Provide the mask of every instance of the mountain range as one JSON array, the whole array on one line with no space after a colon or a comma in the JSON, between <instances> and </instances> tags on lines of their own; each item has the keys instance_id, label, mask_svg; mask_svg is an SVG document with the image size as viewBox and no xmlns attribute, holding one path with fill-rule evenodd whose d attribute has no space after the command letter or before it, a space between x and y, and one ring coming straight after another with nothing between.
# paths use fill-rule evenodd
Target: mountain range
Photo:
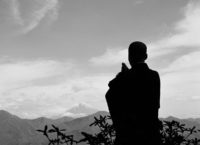
<instances>
[{"instance_id":1,"label":"mountain range","mask_svg":"<svg viewBox=\"0 0 200 145\"><path fill-rule=\"evenodd\" d=\"M48 143L47 139L40 133L35 130L39 129L43 129L45 125L51 126L53 124L57 126L62 129L66 129L66 134L70 134L69 135L73 134L77 140L81 139L82 137L81 132L83 131L94 134L98 129L94 127L90 127L89 125L94 121L94 116L99 117L97 116L104 115L102 116L109 115L109 113L105 111L99 111L93 114L88 115L83 117L76 118L68 117L66 116L61 118L55 119L51 119L43 117L42 117L35 119L23 119L17 116L13 115L6 111L2 110L0 112L0 145L47 145ZM165 118L165 120L175 120L185 124L188 126L195 126L200 129L200 119L180 119L170 116L172 117Z\"/></svg>"},{"instance_id":2,"label":"mountain range","mask_svg":"<svg viewBox=\"0 0 200 145\"><path fill-rule=\"evenodd\" d=\"M67 110L64 114L60 114L57 118L50 118L42 117L34 119L23 119L6 111L2 110L0 110L0 145L47 145L48 141L43 135L36 131L38 129L43 129L45 125L51 126L53 124L59 127L59 128L66 129L66 133L71 135L72 133L77 139L81 139L82 135L81 136L81 131L84 131L92 133L95 132L95 128L92 128L88 126L94 121L94 116L104 115L108 115L108 113L103 111L99 111L91 107L84 104L78 104Z\"/></svg>"}]
</instances>

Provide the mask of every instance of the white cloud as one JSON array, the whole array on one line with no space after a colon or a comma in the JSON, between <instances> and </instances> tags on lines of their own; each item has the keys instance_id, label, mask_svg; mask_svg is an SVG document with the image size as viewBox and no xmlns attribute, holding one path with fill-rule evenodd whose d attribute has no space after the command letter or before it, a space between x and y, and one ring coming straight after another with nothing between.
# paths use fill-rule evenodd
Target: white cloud
<instances>
[{"instance_id":1,"label":"white cloud","mask_svg":"<svg viewBox=\"0 0 200 145\"><path fill-rule=\"evenodd\" d=\"M199 60L200 55L200 51L196 51L196 52L191 53L184 55L183 55L175 60L175 61L170 64L167 68L163 69L163 72L169 72L167 73L173 72L171 73L176 72L196 72L198 70L200 71L199 67L200 65L200 58Z\"/></svg>"},{"instance_id":2,"label":"white cloud","mask_svg":"<svg viewBox=\"0 0 200 145\"><path fill-rule=\"evenodd\" d=\"M69 69L68 67L71 67L69 62L69 64L67 68L63 68L63 64L55 61L53 60L38 60L34 61L24 61L12 62L4 63L0 64L0 77L1 83L0 81L1 88L5 88L17 85L26 83L32 81L36 79L46 78L58 75L64 72L68 69Z\"/></svg>"},{"instance_id":3,"label":"white cloud","mask_svg":"<svg viewBox=\"0 0 200 145\"><path fill-rule=\"evenodd\" d=\"M94 64L92 65L103 66L109 66L117 64L121 62L127 62L128 52L128 50L126 49L121 48L118 48L114 49L107 49L105 53L102 56L94 57L90 59L90 63Z\"/></svg>"},{"instance_id":4,"label":"white cloud","mask_svg":"<svg viewBox=\"0 0 200 145\"><path fill-rule=\"evenodd\" d=\"M199 98L195 96L200 96L200 92L199 88L200 84L200 42L198 39L200 36L200 5L199 1L192 1L184 8L184 19L180 20L175 26L176 33L170 36L164 38L153 44L156 49L152 52L152 56L155 51L157 51L158 56L169 52L173 54L174 52L182 50L182 47L187 47L187 49L195 48L195 52L188 51L189 53L179 56L168 66L162 70L163 74L161 78L162 82L162 93L161 97L162 97L161 111L161 115L169 115L169 114L184 118L189 117L197 117L200 113L195 110L199 110L199 106L198 102L194 103L194 99Z\"/></svg>"},{"instance_id":5,"label":"white cloud","mask_svg":"<svg viewBox=\"0 0 200 145\"><path fill-rule=\"evenodd\" d=\"M192 96L191 99L195 101L199 101L200 100L200 96Z\"/></svg>"},{"instance_id":6,"label":"white cloud","mask_svg":"<svg viewBox=\"0 0 200 145\"><path fill-rule=\"evenodd\" d=\"M148 50L148 51L150 58L153 58L167 54L172 53L172 54L178 51L182 51L182 47L192 47L190 48L198 47L199 49L200 43L199 39L200 37L200 2L198 1L191 1L185 8L183 12L184 12L184 18L175 23L174 28L174 32L169 34L166 34L167 36L149 44L147 44ZM123 60L127 60L127 48L125 47L120 49L116 48L107 49L106 51L103 55L91 58L90 62L94 65L101 66L108 66L115 65L122 62Z\"/></svg>"},{"instance_id":7,"label":"white cloud","mask_svg":"<svg viewBox=\"0 0 200 145\"><path fill-rule=\"evenodd\" d=\"M198 52L196 52L185 55L181 57L175 61L170 65L163 71L164 73L162 77L163 87L163 97L173 97L172 93L173 95L173 93L177 95L179 94L173 92L180 92L180 95L192 96L200 95L200 89L199 91L200 81L200 58L199 60L200 55L200 51ZM172 94L169 94L170 91ZM182 93L185 92L187 92L186 93Z\"/></svg>"},{"instance_id":8,"label":"white cloud","mask_svg":"<svg viewBox=\"0 0 200 145\"><path fill-rule=\"evenodd\" d=\"M51 18L50 22L56 20L56 19L58 15L57 9L58 1L59 0L45 0L43 4L43 7L39 9L34 11L31 16L32 16L32 17L29 23L22 31L24 33L26 33L32 30L38 26L41 21L46 17L44 16L48 16L46 15L51 12L51 14L49 18Z\"/></svg>"},{"instance_id":9,"label":"white cloud","mask_svg":"<svg viewBox=\"0 0 200 145\"><path fill-rule=\"evenodd\" d=\"M48 18L48 22L50 23L56 20L58 16L58 5L59 1L57 0L34 0L34 3L40 6L36 10L36 8L32 11L28 12L30 13L28 17L26 18L22 16L22 11L20 5L23 2L19 0L11 0L11 3L12 11L15 23L21 26L22 28L19 32L25 34L31 31L37 27L41 22L44 18Z\"/></svg>"},{"instance_id":10,"label":"white cloud","mask_svg":"<svg viewBox=\"0 0 200 145\"><path fill-rule=\"evenodd\" d=\"M93 75L89 74L80 74L80 70L74 63L70 62L62 62L51 60L38 60L36 61L28 61L8 62L0 64L0 104L2 104L1 108L9 111L22 117L28 117L30 118L42 116L51 116L63 113L65 111L71 107L75 104L84 102L102 110L107 109L105 99L105 94L108 88L107 83L113 77L109 74L97 74Z\"/></svg>"},{"instance_id":11,"label":"white cloud","mask_svg":"<svg viewBox=\"0 0 200 145\"><path fill-rule=\"evenodd\" d=\"M162 71L164 72L161 78L161 101L161 115L166 115L172 114L178 117L184 118L194 116L192 117L197 117L199 113L198 111L194 111L194 110L198 109L197 104L192 105L194 102L194 100L198 100L200 93L199 87L200 85L200 51L196 52L194 52L183 56L179 58L171 64L164 70ZM172 108L174 109L169 109Z\"/></svg>"},{"instance_id":12,"label":"white cloud","mask_svg":"<svg viewBox=\"0 0 200 145\"><path fill-rule=\"evenodd\" d=\"M25 98L29 97L28 95L27 97L25 92L19 92L22 93L18 96L12 96L13 92L17 91L21 89L25 89L26 90L25 88L33 87L39 84L36 82L45 82L50 80L55 77L61 76L66 73L66 76L73 66L74 65L69 62L65 63L59 62L52 60L37 60L35 61L25 61L11 62L1 63L0 66L0 101L3 105L2 104L2 109L9 108L13 108L10 106L16 105L16 102L23 102ZM32 95L36 94L36 92L32 92L31 96Z\"/></svg>"},{"instance_id":13,"label":"white cloud","mask_svg":"<svg viewBox=\"0 0 200 145\"><path fill-rule=\"evenodd\" d=\"M145 2L142 0L136 0L132 3L137 6L143 4Z\"/></svg>"},{"instance_id":14,"label":"white cloud","mask_svg":"<svg viewBox=\"0 0 200 145\"><path fill-rule=\"evenodd\" d=\"M11 8L14 18L15 23L16 23L20 25L24 25L24 21L21 16L21 13L19 9L19 5L20 5L18 1L19 0L11 0Z\"/></svg>"},{"instance_id":15,"label":"white cloud","mask_svg":"<svg viewBox=\"0 0 200 145\"><path fill-rule=\"evenodd\" d=\"M33 114L29 117L40 116L52 116L56 115L61 114L71 107L75 104L85 102L90 105L101 110L107 109L105 99L105 94L108 88L107 85L107 81L111 78L106 75L96 75L96 76L68 78L59 84L42 86L33 86L11 90L7 96L2 97L1 102L6 109L14 113L23 117L27 117L28 116L23 116L23 113L28 113ZM9 103L12 102L12 104Z\"/></svg>"}]
</instances>

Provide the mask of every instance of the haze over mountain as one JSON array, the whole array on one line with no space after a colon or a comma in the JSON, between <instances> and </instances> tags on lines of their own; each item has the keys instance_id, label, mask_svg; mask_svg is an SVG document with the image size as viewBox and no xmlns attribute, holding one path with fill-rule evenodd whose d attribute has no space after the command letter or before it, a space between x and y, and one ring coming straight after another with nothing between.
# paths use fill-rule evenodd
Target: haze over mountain
<instances>
[{"instance_id":1,"label":"haze over mountain","mask_svg":"<svg viewBox=\"0 0 200 145\"><path fill-rule=\"evenodd\" d=\"M66 116L77 117L86 116L92 114L93 114L99 111L99 110L92 107L91 106L84 103L80 103L73 106L73 107L69 109L63 114L61 115Z\"/></svg>"}]
</instances>

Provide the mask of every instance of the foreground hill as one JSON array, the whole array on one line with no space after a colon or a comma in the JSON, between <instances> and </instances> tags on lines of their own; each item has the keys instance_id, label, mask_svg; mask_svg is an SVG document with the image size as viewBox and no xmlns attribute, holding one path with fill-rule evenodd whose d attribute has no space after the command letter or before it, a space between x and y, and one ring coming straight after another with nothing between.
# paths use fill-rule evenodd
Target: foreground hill
<instances>
[{"instance_id":1,"label":"foreground hill","mask_svg":"<svg viewBox=\"0 0 200 145\"><path fill-rule=\"evenodd\" d=\"M94 116L98 117L101 115L109 115L109 113L104 111L100 111L94 114L74 119L70 117L68 117L57 119L51 119L43 117L35 119L29 120L31 119L22 119L5 111L1 110L0 113L0 145L46 145L49 143L48 142L44 136L36 131L38 129L43 129L47 123L50 128L51 124L57 124L55 125L60 127L58 128L66 129L66 134L72 135L73 134L77 140L81 139L82 137L81 132L83 131L94 134L95 133L99 131L97 127L92 127L88 126L94 121ZM180 119L173 117L169 117L161 120L169 120L167 121L175 120L184 124L189 127L195 126L200 129L200 124L199 119ZM196 136L200 138L200 135L199 134Z\"/></svg>"},{"instance_id":2,"label":"foreground hill","mask_svg":"<svg viewBox=\"0 0 200 145\"><path fill-rule=\"evenodd\" d=\"M44 145L41 143L45 142L45 139L40 137L33 127L34 126L30 125L28 121L20 118L9 113L5 111L0 111L0 145L28 145L31 143L35 145Z\"/></svg>"}]
</instances>

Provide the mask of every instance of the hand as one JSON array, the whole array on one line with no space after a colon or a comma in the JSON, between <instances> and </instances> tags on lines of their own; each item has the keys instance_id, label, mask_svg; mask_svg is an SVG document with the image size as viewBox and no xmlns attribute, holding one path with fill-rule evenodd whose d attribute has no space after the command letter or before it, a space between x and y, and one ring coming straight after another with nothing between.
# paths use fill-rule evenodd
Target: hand
<instances>
[{"instance_id":1,"label":"hand","mask_svg":"<svg viewBox=\"0 0 200 145\"><path fill-rule=\"evenodd\" d=\"M129 69L125 63L122 63L121 72L127 72Z\"/></svg>"}]
</instances>

